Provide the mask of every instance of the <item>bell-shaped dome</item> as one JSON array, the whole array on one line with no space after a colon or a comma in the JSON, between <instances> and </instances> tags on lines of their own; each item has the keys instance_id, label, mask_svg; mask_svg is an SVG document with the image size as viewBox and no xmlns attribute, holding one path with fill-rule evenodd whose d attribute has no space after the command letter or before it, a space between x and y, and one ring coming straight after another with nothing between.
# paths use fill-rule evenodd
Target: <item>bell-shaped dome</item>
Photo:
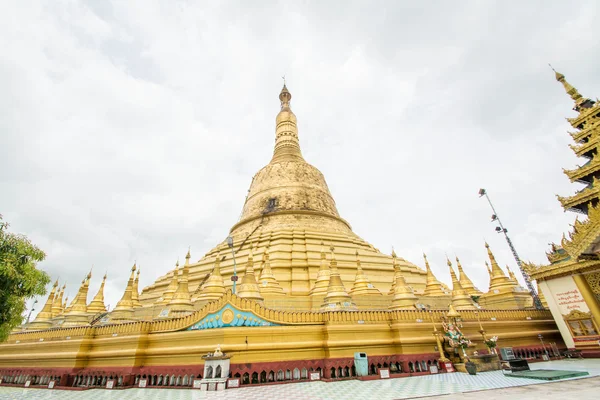
<instances>
[{"instance_id":1,"label":"bell-shaped dome","mask_svg":"<svg viewBox=\"0 0 600 400\"><path fill-rule=\"evenodd\" d=\"M292 226L296 227L325 228L329 230L347 232L351 230L350 225L340 217L323 175L318 169L306 162L302 156L299 143L296 117L290 108L291 95L285 85L280 93L281 109L276 118L276 132L274 153L271 162L260 170L253 178L240 220L231 230L232 236L248 234L259 225L270 228Z\"/></svg>"}]
</instances>

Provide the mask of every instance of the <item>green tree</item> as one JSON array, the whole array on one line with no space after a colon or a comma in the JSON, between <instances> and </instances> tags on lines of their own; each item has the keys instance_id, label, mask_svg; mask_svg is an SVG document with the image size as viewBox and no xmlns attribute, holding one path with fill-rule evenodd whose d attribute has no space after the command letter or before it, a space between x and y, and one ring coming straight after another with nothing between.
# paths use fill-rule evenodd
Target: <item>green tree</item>
<instances>
[{"instance_id":1,"label":"green tree","mask_svg":"<svg viewBox=\"0 0 600 400\"><path fill-rule=\"evenodd\" d=\"M43 271L36 268L36 264L45 258L45 253L30 242L26 236L8 232L8 223L3 221L2 215L0 215L0 342L6 339L12 329L22 323L26 300L35 296L41 296L46 294L46 286L50 281L50 277Z\"/></svg>"}]
</instances>

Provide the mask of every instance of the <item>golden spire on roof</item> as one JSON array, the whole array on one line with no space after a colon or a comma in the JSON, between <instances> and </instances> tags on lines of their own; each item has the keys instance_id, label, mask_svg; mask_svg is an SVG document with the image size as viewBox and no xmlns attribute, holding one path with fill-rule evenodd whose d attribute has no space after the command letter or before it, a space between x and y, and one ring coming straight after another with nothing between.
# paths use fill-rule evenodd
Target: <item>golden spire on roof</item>
<instances>
[{"instance_id":1,"label":"golden spire on roof","mask_svg":"<svg viewBox=\"0 0 600 400\"><path fill-rule=\"evenodd\" d=\"M29 329L41 329L48 328L52 326L50 320L53 316L52 311L53 304L55 300L55 295L58 285L58 278L53 285L49 295L42 309L38 314L33 322L29 324Z\"/></svg>"},{"instance_id":2,"label":"golden spire on roof","mask_svg":"<svg viewBox=\"0 0 600 400\"><path fill-rule=\"evenodd\" d=\"M491 278L489 291L491 292L495 290L506 289L510 288L510 292L515 285L507 276L506 276L504 272L499 266L487 242L486 241L485 246L487 250L490 261L491 266L490 273Z\"/></svg>"},{"instance_id":3,"label":"golden spire on roof","mask_svg":"<svg viewBox=\"0 0 600 400\"><path fill-rule=\"evenodd\" d=\"M321 240L321 249L320 253L321 259L320 266L315 283L313 287L308 294L311 296L323 296L327 294L327 289L329 285L330 273L326 258L325 244Z\"/></svg>"},{"instance_id":4,"label":"golden spire on roof","mask_svg":"<svg viewBox=\"0 0 600 400\"><path fill-rule=\"evenodd\" d=\"M110 315L111 320L132 320L134 315L134 308L132 298L132 294L133 284L135 277L135 272L137 268L135 262L131 269L131 273L126 287L123 295L121 299L117 304L115 308Z\"/></svg>"},{"instance_id":5,"label":"golden spire on roof","mask_svg":"<svg viewBox=\"0 0 600 400\"><path fill-rule=\"evenodd\" d=\"M62 325L64 327L80 326L89 324L88 320L87 303L87 298L90 279L91 281L91 270L84 279L77 293L65 313L65 319Z\"/></svg>"},{"instance_id":6,"label":"golden spire on roof","mask_svg":"<svg viewBox=\"0 0 600 400\"><path fill-rule=\"evenodd\" d=\"M276 139L274 153L271 163L285 161L303 161L298 138L297 121L295 114L291 111L290 104L292 96L284 84L279 96L281 103L281 110L276 118Z\"/></svg>"},{"instance_id":7,"label":"golden spire on roof","mask_svg":"<svg viewBox=\"0 0 600 400\"><path fill-rule=\"evenodd\" d=\"M142 307L141 303L139 300L139 279L141 271L141 267L138 267L137 270L136 277L133 283L132 292L132 300L134 308L138 308Z\"/></svg>"},{"instance_id":8,"label":"golden spire on roof","mask_svg":"<svg viewBox=\"0 0 600 400\"><path fill-rule=\"evenodd\" d=\"M226 292L223 278L220 271L220 265L222 258L220 251L216 257L213 269L209 276L206 280L204 284L198 287L195 294L195 300L205 300L210 301L217 300L223 296Z\"/></svg>"},{"instance_id":9,"label":"golden spire on roof","mask_svg":"<svg viewBox=\"0 0 600 400\"><path fill-rule=\"evenodd\" d=\"M352 289L350 291L350 295L354 296L365 295L381 295L381 292L376 288L373 285L369 280L363 271L362 268L358 250L357 249L355 253L356 257L357 271Z\"/></svg>"},{"instance_id":10,"label":"golden spire on roof","mask_svg":"<svg viewBox=\"0 0 600 400\"><path fill-rule=\"evenodd\" d=\"M276 279L271 269L270 264L270 257L269 253L270 249L270 239L263 253L261 265L261 271L259 279L259 283L260 289L261 294L265 294L284 295L283 289L279 283Z\"/></svg>"},{"instance_id":11,"label":"golden spire on roof","mask_svg":"<svg viewBox=\"0 0 600 400\"><path fill-rule=\"evenodd\" d=\"M182 272L180 279L178 279L178 286L171 299L169 305L171 312L182 313L189 313L193 311L193 307L190 294L188 285L189 269L190 251L188 250L185 263Z\"/></svg>"},{"instance_id":12,"label":"golden spire on roof","mask_svg":"<svg viewBox=\"0 0 600 400\"><path fill-rule=\"evenodd\" d=\"M102 281L97 293L91 302L87 307L87 312L95 314L105 312L107 311L104 301L104 289L107 276L105 273Z\"/></svg>"},{"instance_id":13,"label":"golden spire on roof","mask_svg":"<svg viewBox=\"0 0 600 400\"><path fill-rule=\"evenodd\" d=\"M393 296L392 302L389 309L393 310L408 309L414 309L416 303L418 299L415 295L413 290L407 283L404 277L400 268L396 265L395 265L394 288ZM395 264L396 258L395 252L392 252L394 263Z\"/></svg>"},{"instance_id":14,"label":"golden spire on roof","mask_svg":"<svg viewBox=\"0 0 600 400\"><path fill-rule=\"evenodd\" d=\"M426 285L424 293L425 296L442 296L447 295L443 288L442 284L437 279L432 272L426 256L427 255L423 254L424 259L427 273Z\"/></svg>"},{"instance_id":15,"label":"golden spire on roof","mask_svg":"<svg viewBox=\"0 0 600 400\"><path fill-rule=\"evenodd\" d=\"M62 313L63 309L62 305L63 303L63 297L66 286L66 282L57 294L56 292L56 294L52 305L52 317L55 317Z\"/></svg>"},{"instance_id":16,"label":"golden spire on roof","mask_svg":"<svg viewBox=\"0 0 600 400\"><path fill-rule=\"evenodd\" d=\"M250 245L248 258L246 266L245 272L237 289L237 296L241 298L245 298L261 302L264 300L263 296L261 295L259 287L254 274L253 261L253 250L252 245Z\"/></svg>"},{"instance_id":17,"label":"golden spire on roof","mask_svg":"<svg viewBox=\"0 0 600 400\"><path fill-rule=\"evenodd\" d=\"M470 295L480 295L483 293L475 287L473 283L468 277L464 271L458 257L456 257L457 266L459 273L458 279L463 289Z\"/></svg>"},{"instance_id":18,"label":"golden spire on roof","mask_svg":"<svg viewBox=\"0 0 600 400\"><path fill-rule=\"evenodd\" d=\"M573 101L575 101L576 105L579 105L585 101L586 99L582 97L582 95L578 92L576 88L569 84L566 80L564 75L558 72L550 65L555 73L555 77L557 81L561 83L564 87L567 94L571 97Z\"/></svg>"},{"instance_id":19,"label":"golden spire on roof","mask_svg":"<svg viewBox=\"0 0 600 400\"><path fill-rule=\"evenodd\" d=\"M334 251L335 250L334 246L330 246L331 255L330 268L330 277L327 292L320 310L326 311L343 310L356 310L356 306L351 297L347 292L344 286L337 268L337 262Z\"/></svg>"},{"instance_id":20,"label":"golden spire on roof","mask_svg":"<svg viewBox=\"0 0 600 400\"><path fill-rule=\"evenodd\" d=\"M160 304L168 304L172 298L178 286L179 270L179 260L177 260L171 281L157 302Z\"/></svg>"},{"instance_id":21,"label":"golden spire on roof","mask_svg":"<svg viewBox=\"0 0 600 400\"><path fill-rule=\"evenodd\" d=\"M452 281L453 285L452 296L452 306L457 310L461 310L476 309L471 298L465 289L462 287L460 282L457 278L451 262L447 257L447 264L449 268Z\"/></svg>"}]
</instances>

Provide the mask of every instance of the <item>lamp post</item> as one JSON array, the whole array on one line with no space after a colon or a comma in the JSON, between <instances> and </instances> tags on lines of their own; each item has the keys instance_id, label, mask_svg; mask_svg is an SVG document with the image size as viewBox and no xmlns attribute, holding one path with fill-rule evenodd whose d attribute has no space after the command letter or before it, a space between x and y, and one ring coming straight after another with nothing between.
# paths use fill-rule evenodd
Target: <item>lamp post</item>
<instances>
[{"instance_id":1,"label":"lamp post","mask_svg":"<svg viewBox=\"0 0 600 400\"><path fill-rule=\"evenodd\" d=\"M542 334L538 334L538 338L539 338L543 347L544 352L547 358L548 356L549 358L549 354L547 350L546 349L545 344L543 340L543 336Z\"/></svg>"},{"instance_id":2,"label":"lamp post","mask_svg":"<svg viewBox=\"0 0 600 400\"><path fill-rule=\"evenodd\" d=\"M439 331L437 330L433 316L433 312L429 311L430 316L433 327L433 334L436 340L436 342L440 356L439 360L441 363L445 363L450 361L449 359L445 357L443 348L439 335Z\"/></svg>"},{"instance_id":3,"label":"lamp post","mask_svg":"<svg viewBox=\"0 0 600 400\"><path fill-rule=\"evenodd\" d=\"M535 309L543 309L543 306L536 291L534 289L529 276L527 272L523 268L522 263L511 240L507 234L507 229L503 225L485 189L481 188L479 191L479 196L481 197L485 196L492 209L493 213L491 217L492 222L498 222L499 226L494 229L498 233L503 233L508 244L512 252L521 273L524 279L528 289L534 301Z\"/></svg>"},{"instance_id":4,"label":"lamp post","mask_svg":"<svg viewBox=\"0 0 600 400\"><path fill-rule=\"evenodd\" d=\"M478 322L480 328L479 333L482 335L484 343L487 341L487 338L485 334L485 330L483 329L482 324L480 318L479 312L477 311L475 311L475 314L477 318Z\"/></svg>"},{"instance_id":5,"label":"lamp post","mask_svg":"<svg viewBox=\"0 0 600 400\"><path fill-rule=\"evenodd\" d=\"M232 283L233 281L233 286L232 293L236 295L236 283L238 279L237 272L237 267L235 257L235 253L233 243L233 239L231 236L227 236L227 243L230 248L232 252L233 263L234 267L233 275L231 278Z\"/></svg>"},{"instance_id":6,"label":"lamp post","mask_svg":"<svg viewBox=\"0 0 600 400\"><path fill-rule=\"evenodd\" d=\"M35 310L35 306L38 302L38 301L36 298L34 302L33 301L32 307L29 313L27 318L27 322L25 323L29 324L31 315L34 310Z\"/></svg>"}]
</instances>

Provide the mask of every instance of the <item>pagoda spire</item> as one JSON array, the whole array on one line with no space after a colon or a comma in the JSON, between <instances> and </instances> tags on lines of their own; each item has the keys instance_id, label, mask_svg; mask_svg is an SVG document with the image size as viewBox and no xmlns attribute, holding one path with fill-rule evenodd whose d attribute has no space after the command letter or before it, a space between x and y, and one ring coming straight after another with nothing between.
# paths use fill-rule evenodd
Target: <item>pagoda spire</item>
<instances>
[{"instance_id":1,"label":"pagoda spire","mask_svg":"<svg viewBox=\"0 0 600 400\"><path fill-rule=\"evenodd\" d=\"M329 270L326 258L325 245L323 241L321 241L321 252L320 250L321 261L320 266L315 283L313 287L308 294L311 296L323 296L327 294L327 289L329 285L330 275L330 270Z\"/></svg>"},{"instance_id":2,"label":"pagoda spire","mask_svg":"<svg viewBox=\"0 0 600 400\"><path fill-rule=\"evenodd\" d=\"M394 286L394 290L392 302L389 309L393 310L408 309L415 309L415 304L418 300L413 290L407 283L402 273L400 268L396 266L395 269ZM393 253L395 263L396 258L394 251Z\"/></svg>"},{"instance_id":3,"label":"pagoda spire","mask_svg":"<svg viewBox=\"0 0 600 400\"><path fill-rule=\"evenodd\" d=\"M245 271L244 275L241 280L236 293L238 297L257 301L261 303L264 299L260 292L260 290L254 273L253 262L253 249L251 244L250 246L249 253Z\"/></svg>"},{"instance_id":4,"label":"pagoda spire","mask_svg":"<svg viewBox=\"0 0 600 400\"><path fill-rule=\"evenodd\" d=\"M52 326L52 322L49 321L53 317L52 312L53 304L55 300L55 295L58 285L58 278L53 285L49 295L41 311L39 312L34 321L29 324L29 329L43 329L48 328Z\"/></svg>"},{"instance_id":5,"label":"pagoda spire","mask_svg":"<svg viewBox=\"0 0 600 400\"><path fill-rule=\"evenodd\" d=\"M57 316L62 313L63 309L62 304L63 306L63 298L64 292L66 288L66 283L65 283L58 293L55 296L52 306L52 316L53 318Z\"/></svg>"},{"instance_id":6,"label":"pagoda spire","mask_svg":"<svg viewBox=\"0 0 600 400\"><path fill-rule=\"evenodd\" d=\"M275 163L287 161L304 161L301 152L299 143L297 125L296 126L297 119L290 107L290 103L292 96L284 84L279 96L281 104L281 110L276 118L276 137L274 153L271 163Z\"/></svg>"},{"instance_id":7,"label":"pagoda spire","mask_svg":"<svg viewBox=\"0 0 600 400\"><path fill-rule=\"evenodd\" d=\"M135 277L136 267L137 269L135 262L131 269L131 273L126 287L123 295L121 299L111 313L110 318L112 320L117 320L128 321L133 320L134 312L134 308L132 298L132 294L133 284Z\"/></svg>"},{"instance_id":8,"label":"pagoda spire","mask_svg":"<svg viewBox=\"0 0 600 400\"><path fill-rule=\"evenodd\" d=\"M88 325L87 298L89 285L92 275L90 271L84 279L77 293L65 313L65 318L62 326L65 327Z\"/></svg>"},{"instance_id":9,"label":"pagoda spire","mask_svg":"<svg viewBox=\"0 0 600 400\"><path fill-rule=\"evenodd\" d=\"M193 311L193 307L189 291L188 281L189 273L189 269L190 251L188 250L185 263L182 272L180 279L178 281L178 286L171 299L169 305L171 312L182 313L190 313Z\"/></svg>"},{"instance_id":10,"label":"pagoda spire","mask_svg":"<svg viewBox=\"0 0 600 400\"><path fill-rule=\"evenodd\" d=\"M511 288L515 286L515 284L511 282L510 278L506 276L503 270L499 266L496 260L494 255L491 250L489 245L486 241L485 246L487 250L490 261L491 267L490 273L491 279L489 291L499 290L502 288Z\"/></svg>"},{"instance_id":11,"label":"pagoda spire","mask_svg":"<svg viewBox=\"0 0 600 400\"><path fill-rule=\"evenodd\" d=\"M203 285L199 286L196 292L197 294L194 300L201 300L212 301L220 299L226 292L223 278L220 271L220 264L223 257L219 251L216 257L213 269L206 281Z\"/></svg>"},{"instance_id":12,"label":"pagoda spire","mask_svg":"<svg viewBox=\"0 0 600 400\"><path fill-rule=\"evenodd\" d=\"M97 293L91 302L87 307L87 311L94 314L106 312L107 310L104 301L104 289L107 276L105 273L99 289Z\"/></svg>"},{"instance_id":13,"label":"pagoda spire","mask_svg":"<svg viewBox=\"0 0 600 400\"><path fill-rule=\"evenodd\" d=\"M515 275L508 265L506 265L506 268L508 272L510 280L517 285L519 285L519 283L516 276Z\"/></svg>"},{"instance_id":14,"label":"pagoda spire","mask_svg":"<svg viewBox=\"0 0 600 400\"><path fill-rule=\"evenodd\" d=\"M469 295L473 295L478 296L482 294L482 292L474 286L473 282L471 281L464 271L458 257L454 257L456 258L457 267L459 272L459 276L458 278L460 283L462 287Z\"/></svg>"},{"instance_id":15,"label":"pagoda spire","mask_svg":"<svg viewBox=\"0 0 600 400\"><path fill-rule=\"evenodd\" d=\"M357 309L351 297L347 292L344 286L337 268L337 260L335 259L334 248L332 245L330 248L331 253L330 270L330 278L327 293L321 306L321 311L350 310L355 310Z\"/></svg>"},{"instance_id":16,"label":"pagoda spire","mask_svg":"<svg viewBox=\"0 0 600 400\"><path fill-rule=\"evenodd\" d=\"M139 279L141 271L141 268L137 267L136 277L133 283L132 292L132 300L134 307L134 308L138 308L142 307L142 306L139 300Z\"/></svg>"},{"instance_id":17,"label":"pagoda spire","mask_svg":"<svg viewBox=\"0 0 600 400\"><path fill-rule=\"evenodd\" d=\"M558 72L551 67L555 73L556 80L562 84L566 92L571 98L575 103L577 108L584 102L588 99L583 98L576 88L574 87L568 82L563 74Z\"/></svg>"},{"instance_id":18,"label":"pagoda spire","mask_svg":"<svg viewBox=\"0 0 600 400\"><path fill-rule=\"evenodd\" d=\"M179 260L177 260L171 281L165 290L162 295L158 300L158 304L163 304L165 305L169 303L178 287L179 269Z\"/></svg>"},{"instance_id":19,"label":"pagoda spire","mask_svg":"<svg viewBox=\"0 0 600 400\"><path fill-rule=\"evenodd\" d=\"M357 272L356 274L354 284L350 291L350 295L354 296L367 295L381 295L381 292L376 288L375 288L364 273L362 269L361 263L358 250L357 249L355 253L356 255Z\"/></svg>"},{"instance_id":20,"label":"pagoda spire","mask_svg":"<svg viewBox=\"0 0 600 400\"><path fill-rule=\"evenodd\" d=\"M426 288L425 286L424 296L442 296L447 295L443 288L442 284L436 278L431 270L426 254L424 252L423 256L425 263L427 273Z\"/></svg>"},{"instance_id":21,"label":"pagoda spire","mask_svg":"<svg viewBox=\"0 0 600 400\"><path fill-rule=\"evenodd\" d=\"M471 298L465 289L462 287L460 282L457 278L451 262L447 257L447 264L449 268L452 281L453 285L452 296L452 306L457 310L463 310L476 309Z\"/></svg>"},{"instance_id":22,"label":"pagoda spire","mask_svg":"<svg viewBox=\"0 0 600 400\"><path fill-rule=\"evenodd\" d=\"M284 294L283 289L278 282L275 277L271 269L270 264L270 257L269 253L270 249L269 243L271 242L269 238L269 242L266 247L262 257L262 264L261 271L259 279L260 286L260 290L261 294L271 294L282 295Z\"/></svg>"}]
</instances>

